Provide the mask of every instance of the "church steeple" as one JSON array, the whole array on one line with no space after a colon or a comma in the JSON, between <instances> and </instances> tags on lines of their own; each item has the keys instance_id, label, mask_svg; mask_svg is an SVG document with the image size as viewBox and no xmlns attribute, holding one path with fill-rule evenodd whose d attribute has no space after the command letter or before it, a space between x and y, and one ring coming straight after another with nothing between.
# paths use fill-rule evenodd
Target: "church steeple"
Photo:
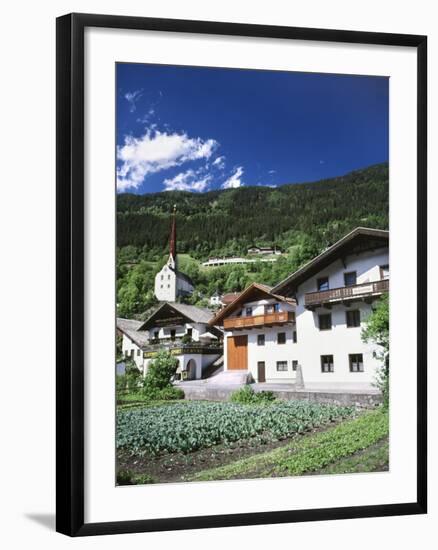
<instances>
[{"instance_id":1,"label":"church steeple","mask_svg":"<svg viewBox=\"0 0 438 550\"><path fill-rule=\"evenodd\" d=\"M172 260L176 270L177 262L177 256L176 233L176 205L174 205L173 210L172 223L171 227L170 242L170 255L169 260Z\"/></svg>"}]
</instances>

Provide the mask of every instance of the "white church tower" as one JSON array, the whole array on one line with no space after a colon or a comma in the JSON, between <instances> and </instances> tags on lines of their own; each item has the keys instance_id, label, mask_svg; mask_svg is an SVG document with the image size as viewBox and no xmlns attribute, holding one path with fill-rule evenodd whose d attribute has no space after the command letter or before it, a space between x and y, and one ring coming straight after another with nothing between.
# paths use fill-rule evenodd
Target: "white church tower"
<instances>
[{"instance_id":1,"label":"white church tower","mask_svg":"<svg viewBox=\"0 0 438 550\"><path fill-rule=\"evenodd\" d=\"M173 211L170 239L170 251L168 260L165 266L157 274L155 278L155 296L159 301L176 302L179 297L192 294L194 287L190 278L183 273L178 271L177 259L176 236L176 204Z\"/></svg>"}]
</instances>

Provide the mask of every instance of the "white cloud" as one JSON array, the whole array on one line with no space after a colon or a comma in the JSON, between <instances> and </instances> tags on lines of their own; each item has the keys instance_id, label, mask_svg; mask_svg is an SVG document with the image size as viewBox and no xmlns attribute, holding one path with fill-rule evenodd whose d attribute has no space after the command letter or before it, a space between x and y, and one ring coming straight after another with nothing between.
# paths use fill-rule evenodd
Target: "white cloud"
<instances>
[{"instance_id":1,"label":"white cloud","mask_svg":"<svg viewBox=\"0 0 438 550\"><path fill-rule=\"evenodd\" d=\"M222 189L237 188L243 186L244 184L241 178L244 172L243 167L239 166L235 171L222 185Z\"/></svg>"},{"instance_id":2,"label":"white cloud","mask_svg":"<svg viewBox=\"0 0 438 550\"><path fill-rule=\"evenodd\" d=\"M225 156L219 156L212 162L212 166L215 166L217 169L222 170L225 168Z\"/></svg>"},{"instance_id":3,"label":"white cloud","mask_svg":"<svg viewBox=\"0 0 438 550\"><path fill-rule=\"evenodd\" d=\"M164 180L165 191L177 190L180 191L192 191L201 192L206 190L213 177L207 173L201 176L202 170L196 171L190 169L185 172L179 173L173 178Z\"/></svg>"},{"instance_id":4,"label":"white cloud","mask_svg":"<svg viewBox=\"0 0 438 550\"><path fill-rule=\"evenodd\" d=\"M131 113L135 112L136 108L136 104L143 94L143 90L141 88L140 90L136 90L133 92L127 92L124 96L124 97L128 102L130 106L129 109Z\"/></svg>"},{"instance_id":5,"label":"white cloud","mask_svg":"<svg viewBox=\"0 0 438 550\"><path fill-rule=\"evenodd\" d=\"M276 170L269 170L269 172L267 173L271 174L271 175L276 173Z\"/></svg>"},{"instance_id":6,"label":"white cloud","mask_svg":"<svg viewBox=\"0 0 438 550\"><path fill-rule=\"evenodd\" d=\"M141 117L137 118L137 122L144 124L148 123L155 113L155 109L153 107L149 109L148 112Z\"/></svg>"},{"instance_id":7,"label":"white cloud","mask_svg":"<svg viewBox=\"0 0 438 550\"><path fill-rule=\"evenodd\" d=\"M209 158L218 145L217 141L210 139L204 141L200 138L190 138L186 133L169 133L148 129L144 135L138 138L130 136L125 136L125 143L117 148L117 159L121 162L117 171L117 187L120 192L129 189L138 189L148 174L155 173L172 167L179 166L186 162Z\"/></svg>"}]
</instances>

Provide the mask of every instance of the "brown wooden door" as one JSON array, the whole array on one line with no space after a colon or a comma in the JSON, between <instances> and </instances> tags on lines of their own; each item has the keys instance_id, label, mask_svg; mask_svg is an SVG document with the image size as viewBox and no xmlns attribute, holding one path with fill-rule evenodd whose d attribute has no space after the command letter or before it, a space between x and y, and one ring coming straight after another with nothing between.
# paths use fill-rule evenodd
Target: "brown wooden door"
<instances>
[{"instance_id":1,"label":"brown wooden door","mask_svg":"<svg viewBox=\"0 0 438 550\"><path fill-rule=\"evenodd\" d=\"M257 365L258 375L258 380L257 380L259 383L264 382L266 382L265 371L265 362L258 362Z\"/></svg>"},{"instance_id":2,"label":"brown wooden door","mask_svg":"<svg viewBox=\"0 0 438 550\"><path fill-rule=\"evenodd\" d=\"M228 337L227 344L227 348L228 370L247 370L247 347L248 339L247 335L236 336Z\"/></svg>"}]
</instances>

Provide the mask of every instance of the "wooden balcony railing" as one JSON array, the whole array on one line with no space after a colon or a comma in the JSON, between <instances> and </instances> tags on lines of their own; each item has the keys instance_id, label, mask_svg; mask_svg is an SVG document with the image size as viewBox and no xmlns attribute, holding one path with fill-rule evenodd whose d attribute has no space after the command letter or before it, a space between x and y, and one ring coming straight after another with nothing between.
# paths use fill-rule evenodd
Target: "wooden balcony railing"
<instances>
[{"instance_id":1,"label":"wooden balcony railing","mask_svg":"<svg viewBox=\"0 0 438 550\"><path fill-rule=\"evenodd\" d=\"M377 296L389 291L389 279L383 280L332 289L326 290L327 291L314 292L305 294L305 307L311 309L319 305L348 301L365 299L368 297Z\"/></svg>"},{"instance_id":2,"label":"wooden balcony railing","mask_svg":"<svg viewBox=\"0 0 438 550\"><path fill-rule=\"evenodd\" d=\"M224 320L224 329L236 329L253 328L257 327L279 325L295 321L295 312L278 312L276 313L266 314L242 317L231 317Z\"/></svg>"}]
</instances>

